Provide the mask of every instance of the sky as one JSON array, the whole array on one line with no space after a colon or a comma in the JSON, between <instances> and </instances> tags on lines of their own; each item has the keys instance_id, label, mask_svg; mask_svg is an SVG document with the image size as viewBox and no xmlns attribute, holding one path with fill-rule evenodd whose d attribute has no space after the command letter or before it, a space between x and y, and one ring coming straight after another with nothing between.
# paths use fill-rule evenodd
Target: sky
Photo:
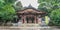
<instances>
[{"instance_id":1,"label":"sky","mask_svg":"<svg viewBox=\"0 0 60 30\"><path fill-rule=\"evenodd\" d=\"M39 0L19 0L17 1L21 1L21 2L23 6L24 7L28 7L30 3L32 6L32 7L37 8L39 4L38 3L37 1Z\"/></svg>"}]
</instances>

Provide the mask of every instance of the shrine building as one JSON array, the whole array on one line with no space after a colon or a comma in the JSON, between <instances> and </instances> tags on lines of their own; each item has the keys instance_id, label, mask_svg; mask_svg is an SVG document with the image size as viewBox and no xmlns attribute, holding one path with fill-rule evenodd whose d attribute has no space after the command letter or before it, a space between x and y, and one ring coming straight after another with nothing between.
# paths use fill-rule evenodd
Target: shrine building
<instances>
[{"instance_id":1,"label":"shrine building","mask_svg":"<svg viewBox=\"0 0 60 30\"><path fill-rule=\"evenodd\" d=\"M33 8L30 4L29 6L22 10L18 10L16 11L19 19L23 24L26 23L26 24L31 23L35 23L36 24L41 23L42 19L41 18L46 16L46 12Z\"/></svg>"}]
</instances>

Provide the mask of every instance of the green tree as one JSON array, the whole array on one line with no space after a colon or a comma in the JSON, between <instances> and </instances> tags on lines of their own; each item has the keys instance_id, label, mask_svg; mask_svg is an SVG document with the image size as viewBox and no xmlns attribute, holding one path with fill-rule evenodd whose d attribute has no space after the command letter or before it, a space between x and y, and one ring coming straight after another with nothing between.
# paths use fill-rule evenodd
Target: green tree
<instances>
[{"instance_id":1,"label":"green tree","mask_svg":"<svg viewBox=\"0 0 60 30\"><path fill-rule=\"evenodd\" d=\"M4 6L5 1L4 0L0 0L0 8Z\"/></svg>"},{"instance_id":2,"label":"green tree","mask_svg":"<svg viewBox=\"0 0 60 30\"><path fill-rule=\"evenodd\" d=\"M22 10L23 7L22 6L21 2L19 1L15 4L14 5L15 10Z\"/></svg>"},{"instance_id":3,"label":"green tree","mask_svg":"<svg viewBox=\"0 0 60 30\"><path fill-rule=\"evenodd\" d=\"M15 15L16 15L15 9L12 7L14 3L16 0L0 0L0 23L2 20L5 24L8 20L9 21L13 20Z\"/></svg>"},{"instance_id":4,"label":"green tree","mask_svg":"<svg viewBox=\"0 0 60 30\"><path fill-rule=\"evenodd\" d=\"M47 15L51 18L51 21L49 21L53 24L52 25L54 24L55 25L60 25L60 17L59 19L60 15L60 11L59 13L60 9L60 0L38 0L39 5L38 8L40 10L44 11L48 13Z\"/></svg>"},{"instance_id":5,"label":"green tree","mask_svg":"<svg viewBox=\"0 0 60 30\"><path fill-rule=\"evenodd\" d=\"M9 20L13 20L13 16L14 16L16 12L15 11L11 4L7 4L9 5L6 5L2 8L5 10L0 11L3 13L3 19ZM3 11L4 12L2 12L2 11Z\"/></svg>"},{"instance_id":6,"label":"green tree","mask_svg":"<svg viewBox=\"0 0 60 30\"><path fill-rule=\"evenodd\" d=\"M57 10L52 11L50 17L51 17L51 21L54 25L59 26L60 26L60 9L55 9Z\"/></svg>"},{"instance_id":7,"label":"green tree","mask_svg":"<svg viewBox=\"0 0 60 30\"><path fill-rule=\"evenodd\" d=\"M4 0L5 2L5 4L10 4L8 3L13 4L16 3L14 2L18 0Z\"/></svg>"},{"instance_id":8,"label":"green tree","mask_svg":"<svg viewBox=\"0 0 60 30\"><path fill-rule=\"evenodd\" d=\"M56 9L60 8L60 1L59 3L60 0L38 0L39 5L38 8L40 10L42 10L48 13L49 16L51 12L52 11Z\"/></svg>"}]
</instances>

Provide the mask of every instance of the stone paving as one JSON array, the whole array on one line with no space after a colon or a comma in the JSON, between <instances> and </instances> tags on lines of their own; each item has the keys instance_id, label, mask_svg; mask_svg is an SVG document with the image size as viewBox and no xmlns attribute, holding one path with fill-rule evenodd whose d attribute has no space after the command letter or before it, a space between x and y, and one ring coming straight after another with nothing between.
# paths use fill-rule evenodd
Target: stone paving
<instances>
[{"instance_id":1,"label":"stone paving","mask_svg":"<svg viewBox=\"0 0 60 30\"><path fill-rule=\"evenodd\" d=\"M0 30L60 30L60 29L53 27L47 26L43 26L36 24L23 24L19 26L0 26Z\"/></svg>"},{"instance_id":2,"label":"stone paving","mask_svg":"<svg viewBox=\"0 0 60 30\"><path fill-rule=\"evenodd\" d=\"M35 29L38 27L34 28L36 27L28 28L25 27L25 28L18 27L0 27L0 30L60 30L60 29L52 27L48 28L44 27L42 28L41 26L39 29Z\"/></svg>"}]
</instances>

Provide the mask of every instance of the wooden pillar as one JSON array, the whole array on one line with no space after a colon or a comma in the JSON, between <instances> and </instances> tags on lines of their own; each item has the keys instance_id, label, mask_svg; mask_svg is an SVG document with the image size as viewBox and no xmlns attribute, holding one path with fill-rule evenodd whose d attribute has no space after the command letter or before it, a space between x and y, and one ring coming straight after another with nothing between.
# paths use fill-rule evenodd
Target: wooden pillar
<instances>
[{"instance_id":1,"label":"wooden pillar","mask_svg":"<svg viewBox=\"0 0 60 30\"><path fill-rule=\"evenodd\" d=\"M40 15L39 14L38 23L41 24L41 20L42 20Z\"/></svg>"},{"instance_id":2,"label":"wooden pillar","mask_svg":"<svg viewBox=\"0 0 60 30\"><path fill-rule=\"evenodd\" d=\"M24 23L26 23L26 16L24 16Z\"/></svg>"},{"instance_id":3,"label":"wooden pillar","mask_svg":"<svg viewBox=\"0 0 60 30\"><path fill-rule=\"evenodd\" d=\"M38 19L36 17L36 23L38 23Z\"/></svg>"},{"instance_id":4,"label":"wooden pillar","mask_svg":"<svg viewBox=\"0 0 60 30\"><path fill-rule=\"evenodd\" d=\"M22 18L22 23L25 23L25 20L23 15Z\"/></svg>"},{"instance_id":5,"label":"wooden pillar","mask_svg":"<svg viewBox=\"0 0 60 30\"><path fill-rule=\"evenodd\" d=\"M35 25L36 23L36 15L35 17Z\"/></svg>"},{"instance_id":6,"label":"wooden pillar","mask_svg":"<svg viewBox=\"0 0 60 30\"><path fill-rule=\"evenodd\" d=\"M26 16L23 16L23 23L26 23Z\"/></svg>"}]
</instances>

